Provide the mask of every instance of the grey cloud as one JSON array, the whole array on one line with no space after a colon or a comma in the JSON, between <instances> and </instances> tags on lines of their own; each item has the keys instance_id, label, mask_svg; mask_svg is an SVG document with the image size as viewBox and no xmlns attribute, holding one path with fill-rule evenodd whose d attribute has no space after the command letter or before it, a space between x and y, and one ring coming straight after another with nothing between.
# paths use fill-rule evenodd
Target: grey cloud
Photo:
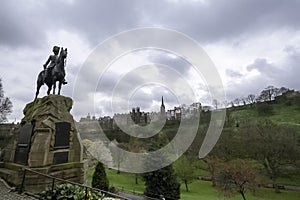
<instances>
[{"instance_id":1,"label":"grey cloud","mask_svg":"<svg viewBox=\"0 0 300 200\"><path fill-rule=\"evenodd\" d=\"M275 79L280 78L277 76L281 76L284 71L282 71L279 67L272 63L270 63L265 59L257 58L251 65L247 66L247 70L250 71L255 69L259 71L265 78L273 79L277 80Z\"/></svg>"},{"instance_id":2,"label":"grey cloud","mask_svg":"<svg viewBox=\"0 0 300 200\"><path fill-rule=\"evenodd\" d=\"M1 2L0 13L0 45L10 46L13 47L25 46L29 47L36 46L42 47L41 46L45 41L45 29L47 26L46 20L42 20L46 18L38 7L26 5L29 2L16 1L14 0L12 1L5 1ZM23 2L25 5L22 5Z\"/></svg>"},{"instance_id":3,"label":"grey cloud","mask_svg":"<svg viewBox=\"0 0 300 200\"><path fill-rule=\"evenodd\" d=\"M190 68L191 68L191 64L187 61L182 58L178 57L179 56L173 57L169 56L165 53L159 52L158 54L158 52L154 54L150 54L148 57L149 61L154 63L161 64L171 68L172 69L176 70L179 74L186 75Z\"/></svg>"},{"instance_id":4,"label":"grey cloud","mask_svg":"<svg viewBox=\"0 0 300 200\"><path fill-rule=\"evenodd\" d=\"M247 70L251 71L252 70L257 70L261 73L259 75L252 77L242 77L238 83L234 80L231 81L227 87L227 99L231 100L237 97L245 97L249 94L253 94L257 95L266 87L270 85L277 87L286 87L292 89L300 90L300 83L299 78L300 70L299 66L300 60L300 51L294 48L293 47L293 51L287 51L286 58L284 62L280 64L276 63L270 63L267 59L263 58L256 59L253 63L247 66Z\"/></svg>"},{"instance_id":5,"label":"grey cloud","mask_svg":"<svg viewBox=\"0 0 300 200\"><path fill-rule=\"evenodd\" d=\"M299 30L300 6L300 2L296 0L291 0L287 2L281 1L267 0L263 1L257 0L234 0L230 1L224 0L218 0L208 1L207 5L201 3L196 1L183 1L177 2L157 0L150 1L124 0L98 1L94 0L86 2L82 0L69 2L59 1L32 2L30 3L23 1L7 1L1 2L0 15L0 28L1 32L0 41L2 45L15 46L30 45L42 45L45 40L47 31L67 30L71 32L75 32L86 38L93 45L97 44L106 38L121 31L142 26L153 26L158 25L180 31L189 35L201 42L208 42L233 38L242 35L250 36L258 32L265 31L272 31L284 28Z\"/></svg>"},{"instance_id":6,"label":"grey cloud","mask_svg":"<svg viewBox=\"0 0 300 200\"><path fill-rule=\"evenodd\" d=\"M75 1L69 4L63 5L60 7L56 5L60 2L55 1L51 1L47 2L47 6L55 8L53 13L53 10L49 10L47 14L56 16L53 19L52 23L57 25L50 27L53 29L57 28L57 27L79 33L80 35L84 37L94 46L101 42L105 39L113 35L125 30L135 28L138 26L140 17L137 12L138 8L136 8L138 1L133 0L133 1L114 0L108 1L100 1L94 0L88 1L81 0Z\"/></svg>"},{"instance_id":7,"label":"grey cloud","mask_svg":"<svg viewBox=\"0 0 300 200\"><path fill-rule=\"evenodd\" d=\"M255 60L254 63L251 64L246 67L247 70L250 71L256 69L259 71L265 71L269 69L271 69L269 68L273 66L272 65L268 63L266 59L259 58Z\"/></svg>"},{"instance_id":8,"label":"grey cloud","mask_svg":"<svg viewBox=\"0 0 300 200\"><path fill-rule=\"evenodd\" d=\"M227 76L234 78L241 78L243 75L240 73L236 71L230 69L226 69L225 73L226 73Z\"/></svg>"},{"instance_id":9,"label":"grey cloud","mask_svg":"<svg viewBox=\"0 0 300 200\"><path fill-rule=\"evenodd\" d=\"M263 1L257 0L235 0L231 1L223 0L214 0L205 5L198 2L194 2L186 1L178 3L171 3L163 2L156 5L154 0L144 12L149 13L156 13L151 20L152 21L183 32L202 42L209 42L219 40L230 39L242 35L250 36L258 32L267 31L272 31L285 28L299 29L299 15L300 1L294 0L288 2L268 0ZM160 8L167 8L165 9L157 9Z\"/></svg>"},{"instance_id":10,"label":"grey cloud","mask_svg":"<svg viewBox=\"0 0 300 200\"><path fill-rule=\"evenodd\" d=\"M293 89L300 90L300 81L299 79L300 69L299 65L300 61L300 49L294 48L293 47L293 51L289 51L287 55L287 57L282 67L283 69L283 73L279 74L279 79L281 80L281 84L284 86L289 87Z\"/></svg>"},{"instance_id":11,"label":"grey cloud","mask_svg":"<svg viewBox=\"0 0 300 200\"><path fill-rule=\"evenodd\" d=\"M53 1L33 2L29 3L24 1L16 1L14 0L1 2L0 15L0 44L14 47L38 45L42 46L46 39L46 33L50 30L54 32L60 30L67 30L71 32L76 32L90 41L93 46L106 38L121 31L138 26L138 21L139 17L136 12L134 0L132 2L115 0L109 1L73 1L70 3L62 1Z\"/></svg>"},{"instance_id":12,"label":"grey cloud","mask_svg":"<svg viewBox=\"0 0 300 200\"><path fill-rule=\"evenodd\" d=\"M97 88L97 92L99 92L103 94L110 95L118 81L118 75L116 73L110 72L109 73L105 73L105 75L100 78Z\"/></svg>"},{"instance_id":13,"label":"grey cloud","mask_svg":"<svg viewBox=\"0 0 300 200\"><path fill-rule=\"evenodd\" d=\"M146 93L142 90L139 90L133 95L131 100L130 101L130 107L139 107L144 111L153 111L151 108L153 101L161 102L162 97L164 98L164 102L166 106L167 109L171 109L174 105L178 105L178 103L175 95L173 94L165 88L164 87L156 86L148 86L146 87L152 91L150 93Z\"/></svg>"},{"instance_id":14,"label":"grey cloud","mask_svg":"<svg viewBox=\"0 0 300 200\"><path fill-rule=\"evenodd\" d=\"M261 33L272 33L279 30L293 31L300 29L300 1L294 0L287 1L273 0L210 0L206 5L196 1L169 1L158 0L148 1L136 0L86 1L82 0L70 1L13 1L2 1L0 9L0 42L1 52L13 52L16 48L20 49L24 48L31 49L36 52L40 51L44 48L47 38L47 34L62 30L73 33L89 42L89 47L94 47L105 39L122 31L143 26L159 26L180 31L194 38L200 43L213 43L222 40L231 43L230 39L240 40L240 38L251 38L253 35L257 37ZM284 63L272 63L264 58L254 60L252 64L247 67L248 70L258 70L261 74L247 79L238 72L227 69L226 74L233 78L239 78L239 82L232 81L227 92L228 96L236 97L245 94L252 93L257 94L259 90L271 84L278 87L283 86L299 90L300 58L299 49L288 45L284 51L286 57ZM183 76L190 69L190 65L179 59L172 59L159 55L148 59L173 67ZM34 63L39 67L45 58L38 59L28 66L27 57L31 59L33 55L26 54L24 65L18 63L18 57L13 62L17 75L11 73L2 79L15 80L7 76L18 76L22 71L18 66L38 72L41 68L32 68ZM168 99L173 102L172 96L162 90L155 90L152 95L140 93L136 98L137 103L146 108L149 104L147 99L160 99L163 92L167 103ZM14 102L29 102L34 91L24 87L25 93L18 90L11 92ZM97 89L104 95L109 95L117 81L118 77L111 74L103 82L103 90ZM142 83L144 81L134 77L124 80L124 88ZM82 85L83 91L90 92L83 89L88 88L93 74L85 73ZM79 68L72 66L66 77L71 83ZM72 83L63 89L63 94L72 94ZM80 106L86 98L86 94L81 91L82 99L77 100ZM172 77L160 75L171 83L176 81ZM22 82L29 81L35 82L35 77L24 78ZM21 79L16 77L17 83L22 86ZM170 42L177 42L170 38ZM8 68L2 66L3 71ZM127 90L123 90L124 95ZM49 54L48 50L45 55ZM10 89L6 87L6 91Z\"/></svg>"}]
</instances>

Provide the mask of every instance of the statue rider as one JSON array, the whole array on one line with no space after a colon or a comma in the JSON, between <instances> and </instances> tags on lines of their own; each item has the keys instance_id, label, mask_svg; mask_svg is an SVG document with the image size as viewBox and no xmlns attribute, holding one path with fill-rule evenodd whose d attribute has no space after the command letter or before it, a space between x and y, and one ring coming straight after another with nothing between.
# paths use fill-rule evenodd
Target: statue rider
<instances>
[{"instance_id":1,"label":"statue rider","mask_svg":"<svg viewBox=\"0 0 300 200\"><path fill-rule=\"evenodd\" d=\"M54 55L50 55L48 59L44 65L43 65L45 72L44 77L44 81L45 83L45 79L49 74L49 73L51 74L53 69L57 63L58 61L58 55L60 48L58 46L54 46L52 52L53 50ZM63 84L67 84L67 83L64 78L63 83ZM49 63L50 61L50 65ZM48 64L48 68L47 66Z\"/></svg>"}]
</instances>

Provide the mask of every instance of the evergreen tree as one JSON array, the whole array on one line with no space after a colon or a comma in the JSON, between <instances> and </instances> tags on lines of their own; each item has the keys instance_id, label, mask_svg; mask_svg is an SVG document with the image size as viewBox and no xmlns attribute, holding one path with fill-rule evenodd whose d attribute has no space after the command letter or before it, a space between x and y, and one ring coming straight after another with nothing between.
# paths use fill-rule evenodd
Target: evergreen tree
<instances>
[{"instance_id":1,"label":"evergreen tree","mask_svg":"<svg viewBox=\"0 0 300 200\"><path fill-rule=\"evenodd\" d=\"M92 178L92 187L94 187L103 190L108 191L109 187L109 182L106 175L105 169L102 163L101 162L97 162L99 163L97 164Z\"/></svg>"},{"instance_id":2,"label":"evergreen tree","mask_svg":"<svg viewBox=\"0 0 300 200\"><path fill-rule=\"evenodd\" d=\"M166 200L169 200L180 199L180 185L177 180L177 178L175 175L172 165L170 165L161 169L151 172L145 173L143 177L145 181L145 185L146 187L144 192L146 196L152 197L155 198L159 198L161 194Z\"/></svg>"},{"instance_id":3,"label":"evergreen tree","mask_svg":"<svg viewBox=\"0 0 300 200\"><path fill-rule=\"evenodd\" d=\"M177 179L177 175L176 177L172 164L168 166L164 167L155 171L145 173L143 176L145 183L145 189L144 194L147 196L156 198L160 198L161 194L166 200L169 200L180 199L180 184ZM159 133L157 137L154 137L151 142L151 146L149 150L153 150L158 148L156 147L161 147L166 144L167 140L167 136L163 133ZM156 157L151 160L147 160L145 164L146 168L156 163L162 163L166 159L164 155L161 155Z\"/></svg>"}]
</instances>

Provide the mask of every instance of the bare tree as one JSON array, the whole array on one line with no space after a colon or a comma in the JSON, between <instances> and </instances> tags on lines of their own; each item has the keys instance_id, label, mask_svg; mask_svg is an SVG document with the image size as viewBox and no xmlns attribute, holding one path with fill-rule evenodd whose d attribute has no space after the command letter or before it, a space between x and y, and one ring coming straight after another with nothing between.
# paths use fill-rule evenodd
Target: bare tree
<instances>
[{"instance_id":1,"label":"bare tree","mask_svg":"<svg viewBox=\"0 0 300 200\"><path fill-rule=\"evenodd\" d=\"M188 184L191 183L195 178L196 180L195 168L193 164L191 159L187 158L187 156L183 155L174 163L174 169L176 174L181 181L182 182L184 183L186 188L186 192L189 192Z\"/></svg>"},{"instance_id":2,"label":"bare tree","mask_svg":"<svg viewBox=\"0 0 300 200\"><path fill-rule=\"evenodd\" d=\"M299 151L298 142L295 130L283 126L277 125L267 119L266 121L249 125L244 131L243 140L246 145L244 145L250 157L259 161L263 164L268 176L272 181L276 192L280 192L278 186L276 182L278 178L284 173L283 168L287 166L295 166L296 162L299 157Z\"/></svg>"},{"instance_id":3,"label":"bare tree","mask_svg":"<svg viewBox=\"0 0 300 200\"><path fill-rule=\"evenodd\" d=\"M250 94L246 97L246 101L251 105L254 104L256 100L256 96L254 94Z\"/></svg>"},{"instance_id":4,"label":"bare tree","mask_svg":"<svg viewBox=\"0 0 300 200\"><path fill-rule=\"evenodd\" d=\"M212 155L210 155L206 156L203 160L207 165L207 169L204 170L210 171L209 172L211 175L212 187L216 187L217 184L216 183L217 169L219 166L222 160L216 156Z\"/></svg>"},{"instance_id":5,"label":"bare tree","mask_svg":"<svg viewBox=\"0 0 300 200\"><path fill-rule=\"evenodd\" d=\"M258 169L255 166L252 161L246 160L230 160L232 161L224 162L220 165L219 166L218 173L216 181L217 181L217 188L226 196L232 196L238 193L242 196L244 200L246 200L246 198L245 194L247 190L254 193L256 189L259 185L260 184L259 173Z\"/></svg>"},{"instance_id":6,"label":"bare tree","mask_svg":"<svg viewBox=\"0 0 300 200\"><path fill-rule=\"evenodd\" d=\"M241 101L245 107L246 104L246 98L241 98Z\"/></svg>"},{"instance_id":7,"label":"bare tree","mask_svg":"<svg viewBox=\"0 0 300 200\"><path fill-rule=\"evenodd\" d=\"M241 99L239 98L237 98L233 100L233 103L238 106L240 105Z\"/></svg>"},{"instance_id":8,"label":"bare tree","mask_svg":"<svg viewBox=\"0 0 300 200\"><path fill-rule=\"evenodd\" d=\"M289 88L281 87L279 90L280 95L281 95L287 92L288 90L289 92Z\"/></svg>"},{"instance_id":9,"label":"bare tree","mask_svg":"<svg viewBox=\"0 0 300 200\"><path fill-rule=\"evenodd\" d=\"M262 91L261 92L257 100L262 102L265 101L270 101L274 100L274 98L280 94L280 89L277 88L273 86L269 86L267 87Z\"/></svg>"},{"instance_id":10,"label":"bare tree","mask_svg":"<svg viewBox=\"0 0 300 200\"><path fill-rule=\"evenodd\" d=\"M7 121L7 115L11 113L12 111L12 103L8 97L5 97L3 87L1 77L0 79L0 122L3 122Z\"/></svg>"},{"instance_id":11,"label":"bare tree","mask_svg":"<svg viewBox=\"0 0 300 200\"><path fill-rule=\"evenodd\" d=\"M217 108L218 110L218 108L220 104L220 103L217 99L213 99L212 103L216 110Z\"/></svg>"}]
</instances>

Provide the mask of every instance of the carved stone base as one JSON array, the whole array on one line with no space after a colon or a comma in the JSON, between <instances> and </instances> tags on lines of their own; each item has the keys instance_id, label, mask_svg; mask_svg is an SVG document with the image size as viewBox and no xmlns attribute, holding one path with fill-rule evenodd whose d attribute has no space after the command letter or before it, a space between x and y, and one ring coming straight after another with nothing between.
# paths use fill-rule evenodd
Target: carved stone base
<instances>
[{"instance_id":1,"label":"carved stone base","mask_svg":"<svg viewBox=\"0 0 300 200\"><path fill-rule=\"evenodd\" d=\"M21 123L12 132L13 136L3 151L4 153L2 167L0 165L0 174L9 182L15 185L21 184L20 177L21 169L25 167L66 180L72 180L81 183L85 183L85 165L83 159L83 149L80 136L76 129L73 117L70 113L73 102L71 98L58 95L50 95L38 99L26 105L23 112L24 116ZM40 182L47 182L47 178L43 178L33 175L24 181L29 184L25 187L33 188L37 187L44 188Z\"/></svg>"}]
</instances>

